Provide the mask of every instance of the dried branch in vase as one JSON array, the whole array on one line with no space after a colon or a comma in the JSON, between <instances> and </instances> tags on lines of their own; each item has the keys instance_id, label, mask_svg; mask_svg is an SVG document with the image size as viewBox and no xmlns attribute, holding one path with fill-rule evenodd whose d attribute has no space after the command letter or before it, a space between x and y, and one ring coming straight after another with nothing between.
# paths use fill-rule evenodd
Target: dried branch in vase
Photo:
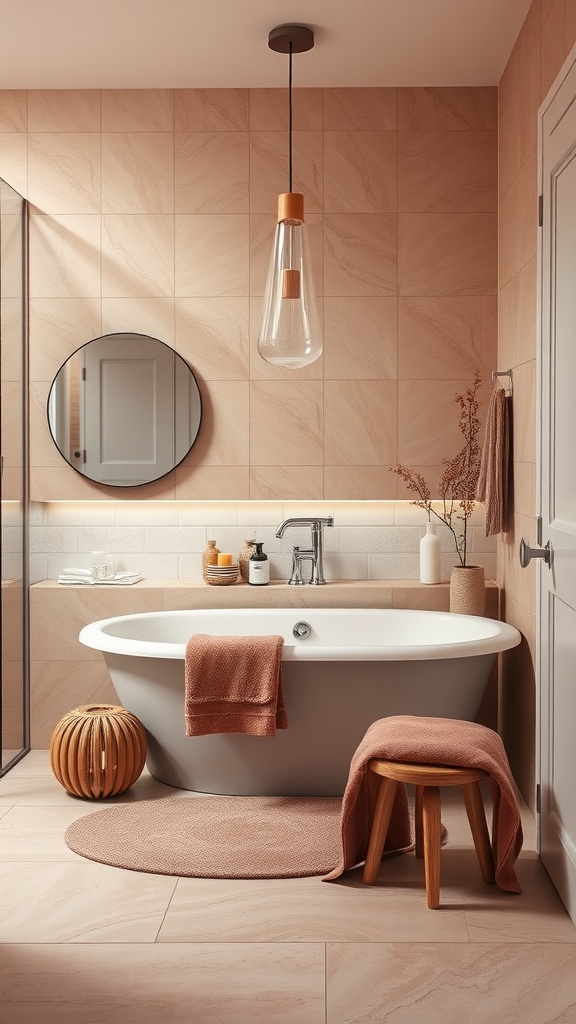
<instances>
[{"instance_id":1,"label":"dried branch in vase","mask_svg":"<svg viewBox=\"0 0 576 1024\"><path fill-rule=\"evenodd\" d=\"M479 440L480 422L478 415L479 401L477 395L482 380L476 371L472 386L463 394L456 394L455 400L460 410L459 428L464 438L464 444L453 458L441 460L444 467L439 483L438 498L442 505L441 512L434 508L431 489L423 476L402 464L392 469L404 482L408 491L418 496L410 502L425 510L430 521L432 514L445 525L452 535L460 565L467 566L467 533L468 521L475 507L475 496L481 461L481 445Z\"/></svg>"}]
</instances>

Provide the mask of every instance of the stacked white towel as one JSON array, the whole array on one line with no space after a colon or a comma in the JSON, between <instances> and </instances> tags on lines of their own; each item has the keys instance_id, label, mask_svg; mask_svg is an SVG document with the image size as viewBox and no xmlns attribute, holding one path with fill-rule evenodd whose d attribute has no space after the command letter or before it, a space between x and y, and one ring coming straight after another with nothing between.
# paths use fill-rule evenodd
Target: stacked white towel
<instances>
[{"instance_id":1,"label":"stacked white towel","mask_svg":"<svg viewBox=\"0 0 576 1024\"><path fill-rule=\"evenodd\" d=\"M101 579L94 579L91 569L77 568L74 567L70 568L66 568L58 575L58 584L112 585L128 585L133 584L143 579L141 575L137 573L127 572L118 572L108 577Z\"/></svg>"}]
</instances>

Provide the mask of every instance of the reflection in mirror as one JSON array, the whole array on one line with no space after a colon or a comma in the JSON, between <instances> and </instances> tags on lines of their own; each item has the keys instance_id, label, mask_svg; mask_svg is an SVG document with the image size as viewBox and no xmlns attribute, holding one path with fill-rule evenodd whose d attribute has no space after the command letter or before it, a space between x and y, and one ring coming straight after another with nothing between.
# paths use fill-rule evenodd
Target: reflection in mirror
<instances>
[{"instance_id":1,"label":"reflection in mirror","mask_svg":"<svg viewBox=\"0 0 576 1024\"><path fill-rule=\"evenodd\" d=\"M116 333L94 339L76 350L62 366L53 381L48 400L48 420L52 436L61 454L74 469L91 480L113 486L136 486L156 480L169 472L185 458L198 434L201 418L201 398L195 377L187 363L170 347L157 339L134 333Z\"/></svg>"}]
</instances>

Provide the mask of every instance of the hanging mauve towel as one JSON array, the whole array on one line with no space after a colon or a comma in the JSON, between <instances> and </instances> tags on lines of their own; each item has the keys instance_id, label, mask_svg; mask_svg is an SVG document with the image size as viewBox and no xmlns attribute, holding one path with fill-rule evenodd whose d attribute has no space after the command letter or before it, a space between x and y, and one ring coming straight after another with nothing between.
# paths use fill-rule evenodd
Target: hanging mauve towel
<instances>
[{"instance_id":1,"label":"hanging mauve towel","mask_svg":"<svg viewBox=\"0 0 576 1024\"><path fill-rule=\"evenodd\" d=\"M493 391L489 402L481 464L476 493L477 500L485 503L485 531L487 536L505 532L509 529L512 506L512 419L511 396L507 394L503 388L497 386Z\"/></svg>"}]
</instances>

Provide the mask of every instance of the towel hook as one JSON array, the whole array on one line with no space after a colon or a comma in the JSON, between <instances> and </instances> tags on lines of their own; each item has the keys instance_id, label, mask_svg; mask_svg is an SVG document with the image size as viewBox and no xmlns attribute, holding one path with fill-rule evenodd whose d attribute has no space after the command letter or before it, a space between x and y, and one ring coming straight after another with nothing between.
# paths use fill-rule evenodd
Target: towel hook
<instances>
[{"instance_id":1,"label":"towel hook","mask_svg":"<svg viewBox=\"0 0 576 1024\"><path fill-rule=\"evenodd\" d=\"M509 377L510 382L508 390L512 393L512 384L513 376L512 369L508 369L504 371L492 371L491 377L493 382L497 380L497 378L502 377Z\"/></svg>"}]
</instances>

